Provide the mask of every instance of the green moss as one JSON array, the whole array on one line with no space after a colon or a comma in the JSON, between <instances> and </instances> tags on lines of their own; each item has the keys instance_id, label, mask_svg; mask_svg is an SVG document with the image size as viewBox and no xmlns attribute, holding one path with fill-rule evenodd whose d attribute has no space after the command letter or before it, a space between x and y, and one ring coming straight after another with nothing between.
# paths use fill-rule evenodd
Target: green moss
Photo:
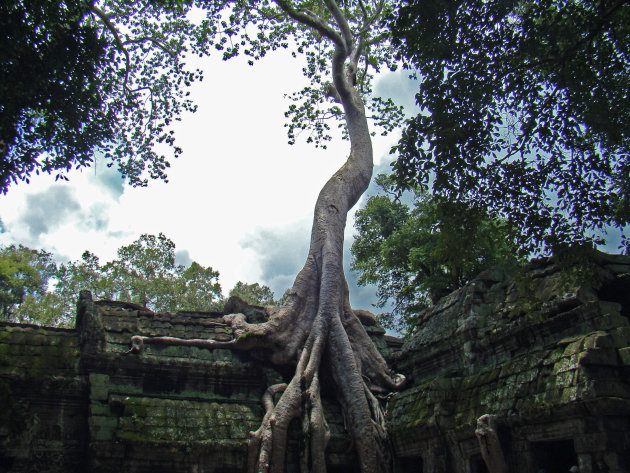
<instances>
[{"instance_id":1,"label":"green moss","mask_svg":"<svg viewBox=\"0 0 630 473\"><path fill-rule=\"evenodd\" d=\"M402 414L402 418L406 420L404 427L409 428L414 427L425 422L432 412L429 405L430 401L424 389L420 391L420 395L415 400L415 401L407 405L405 410Z\"/></svg>"},{"instance_id":2,"label":"green moss","mask_svg":"<svg viewBox=\"0 0 630 473\"><path fill-rule=\"evenodd\" d=\"M251 337L254 337L255 335L253 332L249 331L245 331L245 332L237 336L236 341L241 341Z\"/></svg>"},{"instance_id":3,"label":"green moss","mask_svg":"<svg viewBox=\"0 0 630 473\"><path fill-rule=\"evenodd\" d=\"M166 440L158 438L153 438L149 437L142 433L127 431L116 431L116 437L121 440L125 440L140 443L147 443L160 444L175 443L171 440Z\"/></svg>"},{"instance_id":4,"label":"green moss","mask_svg":"<svg viewBox=\"0 0 630 473\"><path fill-rule=\"evenodd\" d=\"M138 398L122 398L124 406L124 414L118 428L117 437L135 441L178 442L195 442L201 440L213 441L226 440L246 439L248 431L255 427L260 420L248 407L234 404L208 403L193 401L180 401L142 397Z\"/></svg>"}]
</instances>

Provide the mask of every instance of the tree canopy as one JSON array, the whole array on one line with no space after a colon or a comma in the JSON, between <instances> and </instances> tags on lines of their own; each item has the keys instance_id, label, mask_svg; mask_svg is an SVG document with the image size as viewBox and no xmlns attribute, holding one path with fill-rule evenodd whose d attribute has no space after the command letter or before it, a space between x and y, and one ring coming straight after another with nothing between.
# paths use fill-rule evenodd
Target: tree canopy
<instances>
[{"instance_id":1,"label":"tree canopy","mask_svg":"<svg viewBox=\"0 0 630 473\"><path fill-rule=\"evenodd\" d=\"M600 242L608 226L627 227L630 218L630 3L613 0L561 1L405 0L392 24L400 55L408 67L416 69L421 82L416 99L422 111L410 120L396 149L398 156L394 165L400 187L424 186L449 199L487 206L491 214L520 227L520 241L532 251L548 251L565 242Z\"/></svg>"},{"instance_id":2,"label":"tree canopy","mask_svg":"<svg viewBox=\"0 0 630 473\"><path fill-rule=\"evenodd\" d=\"M114 165L132 185L146 186L149 179L166 179L170 160L183 152L175 143L173 125L184 112L194 112L196 107L189 98L189 86L203 78L203 71L188 66L192 58L217 52L226 60L241 55L248 56L251 64L271 51L292 46L294 55L307 58L303 71L312 84L289 95L293 102L286 114L289 142L293 143L305 131L306 141L325 148L334 126L344 127L343 110L330 97L331 50L321 36L331 26L324 24L333 18L314 2L294 5L287 1L237 2L190 0L153 0L146 2L75 2L47 0L8 0L0 5L0 28L6 33L0 40L0 189L5 194L12 183L28 179L33 173L48 172L66 180L68 170L92 165L95 159L102 159L110 166ZM392 48L378 34L368 35L364 28L355 78L365 96L370 95L373 72L383 66L396 67ZM387 133L403 119L401 109L390 100L370 96L367 103L375 122ZM382 35L388 27L375 21L392 11L385 1L373 8L365 5L360 13L363 23ZM360 11L358 5L345 4L340 12Z\"/></svg>"},{"instance_id":3,"label":"tree canopy","mask_svg":"<svg viewBox=\"0 0 630 473\"><path fill-rule=\"evenodd\" d=\"M12 245L0 249L0 301L3 319L10 319L14 317L17 308L29 297L43 297L47 292L49 279L57 270L51 254L41 250L33 250L23 246Z\"/></svg>"},{"instance_id":4,"label":"tree canopy","mask_svg":"<svg viewBox=\"0 0 630 473\"><path fill-rule=\"evenodd\" d=\"M278 301L274 300L274 293L268 286L257 283L245 283L239 280L229 292L228 297L236 296L240 298L248 304L261 306L270 305L278 305Z\"/></svg>"},{"instance_id":5,"label":"tree canopy","mask_svg":"<svg viewBox=\"0 0 630 473\"><path fill-rule=\"evenodd\" d=\"M5 194L10 184L40 172L54 173L63 178L69 170L90 165L97 158L103 159L110 165L117 165L122 175L135 185L145 185L149 178L166 178L165 170L169 165L166 154L176 158L182 151L174 143L172 125L184 111L194 111L185 89L201 77L201 72L185 68L186 54L199 54L199 32L192 23L185 21L185 10L181 2L157 1L145 2L83 2L43 0L7 0L0 4L0 97L0 189Z\"/></svg>"},{"instance_id":6,"label":"tree canopy","mask_svg":"<svg viewBox=\"0 0 630 473\"><path fill-rule=\"evenodd\" d=\"M408 334L415 328L414 317L421 310L435 303L443 296L463 286L482 271L497 265L511 265L519 263L519 251L510 235L510 230L505 223L491 219L484 210L419 192L413 194L410 207L394 197L394 186L392 176L380 175L375 179L384 193L371 196L355 216L355 226L358 232L351 249L353 257L352 268L360 273L359 284L377 284L378 306L382 308L392 306L391 312L381 315L381 322L389 328Z\"/></svg>"},{"instance_id":7,"label":"tree canopy","mask_svg":"<svg viewBox=\"0 0 630 473\"><path fill-rule=\"evenodd\" d=\"M187 267L175 264L175 244L163 234L156 235L144 234L130 244L118 249L118 258L104 264L91 251L85 251L79 260L56 265L50 253L21 246L9 246L0 250L0 299L3 305L2 318L12 321L30 322L46 325L72 325L77 301L81 290L89 290L96 299L113 299L136 303L155 311L176 312L181 310L210 311L220 310L223 300L218 272L194 262Z\"/></svg>"}]
</instances>

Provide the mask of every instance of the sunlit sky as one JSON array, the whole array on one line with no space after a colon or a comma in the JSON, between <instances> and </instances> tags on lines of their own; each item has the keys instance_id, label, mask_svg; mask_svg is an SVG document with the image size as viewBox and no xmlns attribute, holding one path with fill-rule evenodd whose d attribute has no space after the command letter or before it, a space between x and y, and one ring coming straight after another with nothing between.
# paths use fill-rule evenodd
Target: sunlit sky
<instances>
[{"instance_id":1,"label":"sunlit sky","mask_svg":"<svg viewBox=\"0 0 630 473\"><path fill-rule=\"evenodd\" d=\"M85 250L95 253L103 263L115 258L118 247L131 243L143 233L163 233L175 242L178 262L187 265L194 261L219 271L224 295L239 281L266 284L280 297L291 284L307 256L313 208L320 188L346 158L350 145L339 137L325 150L319 150L301 140L291 147L287 142L284 113L290 103L283 95L299 89L304 83L300 65L285 52L276 52L251 67L243 61L224 62L216 58L204 59L205 80L192 89L192 97L198 105L198 113L185 115L176 128L177 143L184 149L183 155L171 163L168 183L153 180L147 188L131 188L125 184L115 170L109 169L99 160L94 167L71 173L69 182L55 181L54 176L40 175L10 188L8 194L0 197L0 216L4 230L0 235L0 245L19 244L52 252L59 263L79 259ZM393 98L411 110L417 85L408 79L404 71L379 75L376 92ZM394 134L387 137L377 136L374 142L375 172L386 172L392 159L388 152L398 137ZM355 287L357 275L347 271L353 307L369 309L376 300L374 287ZM350 215L346 231L346 249L351 244L354 218ZM349 267L350 255L346 250L345 263Z\"/></svg>"}]
</instances>

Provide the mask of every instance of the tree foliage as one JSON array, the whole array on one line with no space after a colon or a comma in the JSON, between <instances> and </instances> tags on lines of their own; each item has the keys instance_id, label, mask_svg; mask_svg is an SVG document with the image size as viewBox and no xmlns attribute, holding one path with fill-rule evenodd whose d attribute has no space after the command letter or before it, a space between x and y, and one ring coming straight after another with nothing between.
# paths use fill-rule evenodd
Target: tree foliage
<instances>
[{"instance_id":1,"label":"tree foliage","mask_svg":"<svg viewBox=\"0 0 630 473\"><path fill-rule=\"evenodd\" d=\"M444 197L476 205L487 205L492 214L520 226L522 243L531 250L550 250L565 242L602 241L598 236L607 226L624 227L630 222L630 101L630 3L616 0L559 1L405 0L392 26L406 65L416 69L422 81L416 99L422 111L410 121L396 150L399 154L394 166L401 187L421 185Z\"/></svg>"},{"instance_id":2,"label":"tree foliage","mask_svg":"<svg viewBox=\"0 0 630 473\"><path fill-rule=\"evenodd\" d=\"M355 226L358 232L351 249L353 256L352 268L360 273L359 284L377 284L378 306L382 308L393 304L392 310L381 317L382 322L390 328L403 332L411 332L414 327L414 316L422 309L437 302L443 296L464 285L482 271L496 265L517 264L519 252L505 223L491 219L483 209L470 207L465 204L451 202L439 197L420 192L415 193L410 207L394 197L392 176L380 175L375 180L385 193L371 196L355 216Z\"/></svg>"},{"instance_id":3,"label":"tree foliage","mask_svg":"<svg viewBox=\"0 0 630 473\"><path fill-rule=\"evenodd\" d=\"M132 302L160 312L175 312L179 310L192 310L207 311L216 309L222 297L221 288L218 281L219 273L208 267L204 267L193 261L189 267L175 264L175 244L163 234L156 235L143 234L135 241L118 249L118 258L101 266L97 257L88 252L84 253L81 261L71 263L61 268L70 277L60 279L58 284L59 290L72 295L69 299L74 303L81 289L90 289L95 297Z\"/></svg>"},{"instance_id":4,"label":"tree foliage","mask_svg":"<svg viewBox=\"0 0 630 473\"><path fill-rule=\"evenodd\" d=\"M136 303L155 311L174 312L181 310L211 311L220 309L222 298L218 272L194 262L187 267L175 264L175 244L163 234L157 235L144 234L132 243L118 249L118 258L104 264L91 251L85 251L81 259L56 266L51 254L40 250L11 246L0 250L0 300L3 305L3 318L11 321L28 322L46 325L71 325L80 291L89 290L95 299L113 299Z\"/></svg>"},{"instance_id":5,"label":"tree foliage","mask_svg":"<svg viewBox=\"0 0 630 473\"><path fill-rule=\"evenodd\" d=\"M173 125L183 113L197 110L186 89L203 78L202 70L188 67L192 58L218 52L226 60L242 54L249 57L250 63L265 56L269 51L293 47L295 56L304 56L306 62L303 71L312 84L289 96L293 102L286 114L289 142L293 143L305 131L307 141L325 148L333 127L344 127L343 112L330 95L331 48L314 25L318 13L326 23L333 18L318 2L305 2L294 5L287 1L237 2L190 0L151 0L147 2L76 2L48 0L8 0L0 5L0 28L5 34L0 40L0 169L0 191L6 192L11 183L28 179L33 173L48 172L65 179L71 169L89 166L98 158L116 167L132 185L146 186L149 179L165 179L170 158L177 158L182 151L175 143ZM356 79L363 93L370 96L373 71L383 66L396 68L393 50L385 41L373 41L388 27L372 21L371 28L380 30L362 45L361 67L357 68ZM376 122L386 134L402 120L402 110L390 100L371 97L367 101ZM384 1L377 9L359 12L359 3L346 2L342 12L363 16L366 23L392 10ZM309 10L311 25L285 20L293 13Z\"/></svg>"},{"instance_id":6,"label":"tree foliage","mask_svg":"<svg viewBox=\"0 0 630 473\"><path fill-rule=\"evenodd\" d=\"M274 298L274 293L268 286L255 283L248 284L241 281L238 281L235 285L229 292L229 297L237 296L249 304L259 306L276 305L279 303Z\"/></svg>"},{"instance_id":7,"label":"tree foliage","mask_svg":"<svg viewBox=\"0 0 630 473\"><path fill-rule=\"evenodd\" d=\"M175 146L172 125L184 111L195 111L185 89L202 76L200 71L187 69L185 62L187 55L202 53L206 43L198 42L203 33L186 19L182 2L157 1L143 2L81 2L46 0L7 0L0 3L0 92L0 190L5 193L12 182L27 180L32 173L47 172L62 177L71 169L89 166L97 156L118 167L121 173L134 185L146 185L149 178L166 178L165 170L169 165L166 153L176 158L182 150Z\"/></svg>"},{"instance_id":8,"label":"tree foliage","mask_svg":"<svg viewBox=\"0 0 630 473\"><path fill-rule=\"evenodd\" d=\"M83 18L88 12L88 4L81 2L56 2L48 0L7 0L0 3L0 30L4 32L0 39L0 139L1 145L0 188L5 191L11 180L27 177L35 168L46 170L72 168L72 163L83 164L91 159L92 147L97 144L96 136L110 137L107 122L109 118L102 104L102 93L96 85L99 81L99 68L104 60L105 43L98 38L95 28L84 23ZM51 152L50 156L41 156L43 150Z\"/></svg>"},{"instance_id":9,"label":"tree foliage","mask_svg":"<svg viewBox=\"0 0 630 473\"><path fill-rule=\"evenodd\" d=\"M348 138L344 113L332 80L332 62L334 48L328 36L337 27L336 18L343 16L350 34L355 35L356 61L352 73L354 82L364 101L373 124L384 136L403 122L403 108L388 98L373 95L374 73L384 69L395 70L398 66L394 50L389 41L389 27L381 20L392 14L394 6L389 2L381 1L376 2L348 1L339 5L338 14L333 14L325 2L316 0L294 2L264 0L259 2L199 2L198 6L206 10L206 17L202 27L211 48L220 52L225 61L241 55L246 57L250 65L275 50L290 49L292 57L301 60L303 74L310 84L300 90L286 94L292 103L285 114L288 142L293 145L302 133L306 142L325 149L333 137L333 129L340 128L344 138Z\"/></svg>"},{"instance_id":10,"label":"tree foliage","mask_svg":"<svg viewBox=\"0 0 630 473\"><path fill-rule=\"evenodd\" d=\"M32 250L26 247L12 245L0 249L0 293L1 315L2 319L20 319L15 310L29 297L43 297L47 292L49 279L57 270L51 254L41 250Z\"/></svg>"}]
</instances>

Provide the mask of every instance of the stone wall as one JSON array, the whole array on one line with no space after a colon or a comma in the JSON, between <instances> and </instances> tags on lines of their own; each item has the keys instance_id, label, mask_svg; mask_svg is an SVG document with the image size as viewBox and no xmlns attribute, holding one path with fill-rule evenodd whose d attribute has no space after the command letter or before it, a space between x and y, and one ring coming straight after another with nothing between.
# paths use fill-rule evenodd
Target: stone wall
<instances>
[{"instance_id":1,"label":"stone wall","mask_svg":"<svg viewBox=\"0 0 630 473\"><path fill-rule=\"evenodd\" d=\"M87 435L88 383L79 370L80 358L79 341L75 331L14 324L1 324L0 329L0 472L40 472L85 471L84 456Z\"/></svg>"},{"instance_id":2,"label":"stone wall","mask_svg":"<svg viewBox=\"0 0 630 473\"><path fill-rule=\"evenodd\" d=\"M147 343L141 354L130 353L130 340L133 335L228 340L232 337L230 328L224 325L219 313L199 313L157 314L134 304L106 301L93 301L84 293L78 305L77 330L54 329L7 323L0 324L0 393L3 407L0 429L0 472L153 473L233 473L245 471L249 432L257 429L263 417L261 398L268 386L290 380L292 370L274 368L265 351L242 352L225 349L210 350L189 346L171 346ZM332 436L328 450L329 472L353 471L355 462L351 443L344 430L341 410L332 398L324 398L324 405ZM288 473L297 472L300 431L297 423L290 431ZM401 344L394 340L388 345L382 328L372 324L367 327L379 349L388 351ZM257 307L239 306L238 311L250 311L255 318Z\"/></svg>"},{"instance_id":3,"label":"stone wall","mask_svg":"<svg viewBox=\"0 0 630 473\"><path fill-rule=\"evenodd\" d=\"M577 283L549 260L541 260L520 271L489 270L421 315L421 325L417 335L408 340L396 358L396 369L411 376L412 386L392 398L389 403L390 427L400 471L421 473L474 473L487 471L475 433L478 418L488 413L498 419L502 453L511 473L535 473L542 469L549 473L566 473L572 465L578 465L581 473L629 472L630 465L630 258L600 255L591 275Z\"/></svg>"},{"instance_id":4,"label":"stone wall","mask_svg":"<svg viewBox=\"0 0 630 473\"><path fill-rule=\"evenodd\" d=\"M261 416L260 398L265 388L264 381L277 373L227 349L207 350L194 347L179 347L148 344L142 354L128 353L131 335L164 336L228 340L232 335L215 314L156 314L141 307L130 304L92 301L86 298L80 302L77 323L78 332L81 339L81 367L89 386L89 452L89 472L227 472L243 470L249 429L255 428Z\"/></svg>"},{"instance_id":5,"label":"stone wall","mask_svg":"<svg viewBox=\"0 0 630 473\"><path fill-rule=\"evenodd\" d=\"M601 256L588 278L573 280L551 262L543 259L522 270L491 270L421 314L421 329L402 346L364 313L361 318L377 346L410 381L406 389L392 396L388 403L388 416L397 473L483 473L488 471L475 431L480 417L488 414L498 421L499 452L511 473L536 473L544 467L547 473L566 473L571 465L578 464L582 473L620 473L630 471L630 258ZM293 371L272 366L265 351L244 352L147 343L141 354L129 352L131 335L229 340L232 334L216 313L157 314L132 304L93 300L85 293L78 303L77 329L56 329L5 323L0 324L0 472L101 473L244 473L248 432L258 427L262 417L261 396L269 385L290 379ZM357 471L351 443L345 433L339 406L327 395L323 402L333 436L327 451L329 473ZM296 472L301 430L297 424L291 428L288 473ZM258 317L255 307L230 307L253 318Z\"/></svg>"}]
</instances>

